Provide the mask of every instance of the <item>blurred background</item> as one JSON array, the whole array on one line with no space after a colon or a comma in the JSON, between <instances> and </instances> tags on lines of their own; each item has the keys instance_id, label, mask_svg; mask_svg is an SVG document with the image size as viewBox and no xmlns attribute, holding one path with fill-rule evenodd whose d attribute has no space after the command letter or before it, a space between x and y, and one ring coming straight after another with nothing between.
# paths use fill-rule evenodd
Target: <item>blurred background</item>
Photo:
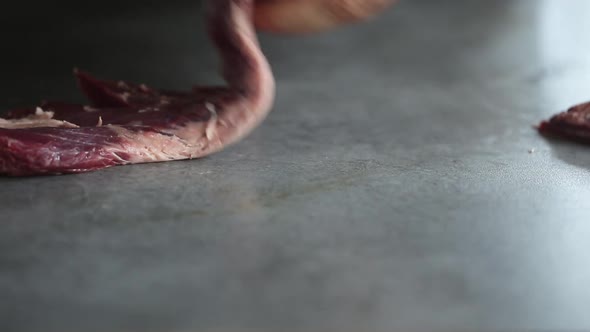
<instances>
[{"instance_id":1,"label":"blurred background","mask_svg":"<svg viewBox=\"0 0 590 332\"><path fill-rule=\"evenodd\" d=\"M267 121L243 142L219 154L199 161L130 166L76 176L0 181L0 330L195 330L209 328L258 327L283 330L332 328L446 330L588 329L590 226L590 151L587 147L542 139L531 126L570 106L590 99L590 0L404 0L375 21L309 37L261 36L263 49L269 58L278 80L277 103ZM160 87L184 89L194 84L219 81L216 55L205 35L199 1L109 1L16 3L2 14L0 37L4 43L0 57L0 109L32 105L41 99L83 100L70 74L75 65L104 78L125 79Z\"/></svg>"}]
</instances>

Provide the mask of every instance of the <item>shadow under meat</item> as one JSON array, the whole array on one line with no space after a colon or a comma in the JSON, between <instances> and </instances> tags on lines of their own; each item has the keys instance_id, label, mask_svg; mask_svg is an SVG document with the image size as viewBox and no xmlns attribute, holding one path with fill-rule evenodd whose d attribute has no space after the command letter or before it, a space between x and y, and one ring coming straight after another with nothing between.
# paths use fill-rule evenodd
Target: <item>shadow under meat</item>
<instances>
[{"instance_id":1,"label":"shadow under meat","mask_svg":"<svg viewBox=\"0 0 590 332\"><path fill-rule=\"evenodd\" d=\"M579 143L556 137L545 137L544 139L550 143L552 155L565 162L570 165L585 169L590 171L590 144Z\"/></svg>"}]
</instances>

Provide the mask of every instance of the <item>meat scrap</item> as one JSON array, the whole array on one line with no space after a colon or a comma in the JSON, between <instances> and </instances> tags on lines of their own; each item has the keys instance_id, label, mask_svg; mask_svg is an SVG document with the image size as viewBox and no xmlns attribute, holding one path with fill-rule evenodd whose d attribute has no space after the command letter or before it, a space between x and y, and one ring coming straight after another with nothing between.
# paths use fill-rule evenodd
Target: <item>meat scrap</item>
<instances>
[{"instance_id":1,"label":"meat scrap","mask_svg":"<svg viewBox=\"0 0 590 332\"><path fill-rule=\"evenodd\" d=\"M548 120L541 123L538 127L540 133L547 136L553 136L583 143L590 143L590 102L572 107L568 110L552 117Z\"/></svg>"},{"instance_id":2,"label":"meat scrap","mask_svg":"<svg viewBox=\"0 0 590 332\"><path fill-rule=\"evenodd\" d=\"M92 105L82 105L59 102L47 102L33 108L10 111L0 122L0 174L15 176L76 173L91 171L119 165L199 158L214 153L243 138L262 122L270 110L274 100L274 79L269 65L259 47L252 22L253 0L208 0L207 24L210 36L219 52L222 61L223 75L227 83L226 87L198 87L182 92L161 90L121 81L109 81L97 79L82 71L75 70L75 76L79 86Z\"/></svg>"}]
</instances>

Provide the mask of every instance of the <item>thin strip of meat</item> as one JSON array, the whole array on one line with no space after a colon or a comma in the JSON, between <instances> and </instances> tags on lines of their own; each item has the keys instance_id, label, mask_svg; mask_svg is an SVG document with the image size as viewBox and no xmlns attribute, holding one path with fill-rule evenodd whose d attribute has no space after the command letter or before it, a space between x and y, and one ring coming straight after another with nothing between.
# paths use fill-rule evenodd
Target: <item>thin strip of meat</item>
<instances>
[{"instance_id":1,"label":"thin strip of meat","mask_svg":"<svg viewBox=\"0 0 590 332\"><path fill-rule=\"evenodd\" d=\"M80 71L74 71L79 85L93 106L78 105L59 102L48 102L31 109L15 110L0 120L0 174L18 176L75 173L90 171L118 165L198 158L218 151L240 140L260 124L271 109L274 99L274 81L270 67L259 47L252 22L253 0L208 0L207 24L211 38L219 51L227 87L202 87L183 92L164 91L121 81L117 82L100 80Z\"/></svg>"},{"instance_id":2,"label":"thin strip of meat","mask_svg":"<svg viewBox=\"0 0 590 332\"><path fill-rule=\"evenodd\" d=\"M541 123L538 127L539 132L544 135L558 137L582 143L590 144L590 102L572 107L568 110L552 117L548 120Z\"/></svg>"}]
</instances>

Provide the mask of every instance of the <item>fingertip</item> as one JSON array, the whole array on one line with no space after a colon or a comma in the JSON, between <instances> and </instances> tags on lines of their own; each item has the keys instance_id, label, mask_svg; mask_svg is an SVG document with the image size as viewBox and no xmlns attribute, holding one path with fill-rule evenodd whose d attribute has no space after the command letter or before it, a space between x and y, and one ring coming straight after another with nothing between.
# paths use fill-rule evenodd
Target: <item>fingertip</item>
<instances>
[{"instance_id":1,"label":"fingertip","mask_svg":"<svg viewBox=\"0 0 590 332\"><path fill-rule=\"evenodd\" d=\"M316 32L328 30L345 24L349 24L367 20L391 6L397 0L300 0L296 1L292 0L260 0L256 3L255 18L255 26L260 30L281 33L294 33L298 34Z\"/></svg>"}]
</instances>

